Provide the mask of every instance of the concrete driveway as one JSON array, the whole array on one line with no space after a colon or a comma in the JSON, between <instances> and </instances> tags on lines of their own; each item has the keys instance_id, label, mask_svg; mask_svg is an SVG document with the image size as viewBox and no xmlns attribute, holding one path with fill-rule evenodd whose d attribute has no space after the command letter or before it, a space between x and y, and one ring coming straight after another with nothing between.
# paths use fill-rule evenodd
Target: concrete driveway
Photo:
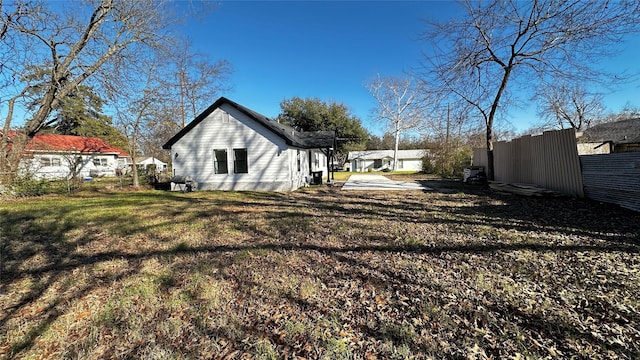
<instances>
[{"instance_id":1,"label":"concrete driveway","mask_svg":"<svg viewBox=\"0 0 640 360\"><path fill-rule=\"evenodd\" d=\"M342 190L415 190L428 191L433 189L421 185L416 182L408 182L391 180L381 175L359 174L350 176L346 183L342 186Z\"/></svg>"}]
</instances>

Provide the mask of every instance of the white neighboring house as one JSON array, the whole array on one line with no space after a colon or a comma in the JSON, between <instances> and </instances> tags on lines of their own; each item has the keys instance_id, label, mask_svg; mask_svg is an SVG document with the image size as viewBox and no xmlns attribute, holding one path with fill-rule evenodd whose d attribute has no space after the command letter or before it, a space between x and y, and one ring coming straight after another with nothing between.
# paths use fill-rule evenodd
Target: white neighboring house
<instances>
[{"instance_id":1,"label":"white neighboring house","mask_svg":"<svg viewBox=\"0 0 640 360\"><path fill-rule=\"evenodd\" d=\"M24 151L25 155L21 161L19 171L23 174L29 174L38 179L60 179L71 178L75 176L81 178L107 176L115 176L117 172L128 167L130 160L129 155L123 151L110 145L100 138L50 134L37 134L27 145Z\"/></svg>"},{"instance_id":2,"label":"white neighboring house","mask_svg":"<svg viewBox=\"0 0 640 360\"><path fill-rule=\"evenodd\" d=\"M167 171L168 169L167 163L164 162L154 157L149 157L141 161L137 162L138 167L145 170L148 165L155 164L156 166L156 172L160 172Z\"/></svg>"},{"instance_id":3,"label":"white neighboring house","mask_svg":"<svg viewBox=\"0 0 640 360\"><path fill-rule=\"evenodd\" d=\"M162 148L170 150L174 177L188 178L194 182L194 190L248 190L271 191L293 191L310 182L314 175L328 179L328 156L334 143L334 131L300 132L225 98L221 97L166 143ZM172 189L177 189L174 183Z\"/></svg>"},{"instance_id":4,"label":"white neighboring house","mask_svg":"<svg viewBox=\"0 0 640 360\"><path fill-rule=\"evenodd\" d=\"M393 170L394 150L366 150L364 151L354 151L348 153L347 164L345 170L349 171L360 172L374 171ZM398 150L398 163L397 170L402 171L422 171L422 163L424 156L428 154L428 150L420 149L414 150Z\"/></svg>"}]
</instances>

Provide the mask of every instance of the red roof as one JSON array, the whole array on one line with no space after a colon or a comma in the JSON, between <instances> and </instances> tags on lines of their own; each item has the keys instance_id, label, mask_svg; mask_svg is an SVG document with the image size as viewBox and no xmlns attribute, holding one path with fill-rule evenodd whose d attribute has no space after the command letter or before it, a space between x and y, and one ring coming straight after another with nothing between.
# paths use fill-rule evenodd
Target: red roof
<instances>
[{"instance_id":1,"label":"red roof","mask_svg":"<svg viewBox=\"0 0 640 360\"><path fill-rule=\"evenodd\" d=\"M106 153L115 154L120 157L126 157L130 155L118 148L112 146L100 138L65 135L49 134L37 134L26 146L25 151L61 151L70 152L93 153Z\"/></svg>"}]
</instances>

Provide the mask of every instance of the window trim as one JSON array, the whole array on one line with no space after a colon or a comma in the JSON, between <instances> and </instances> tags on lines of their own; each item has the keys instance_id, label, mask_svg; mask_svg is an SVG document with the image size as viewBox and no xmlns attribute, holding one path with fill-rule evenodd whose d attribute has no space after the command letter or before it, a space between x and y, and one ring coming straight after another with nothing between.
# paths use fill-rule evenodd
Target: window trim
<instances>
[{"instance_id":1,"label":"window trim","mask_svg":"<svg viewBox=\"0 0 640 360\"><path fill-rule=\"evenodd\" d=\"M233 148L233 168L234 174L242 174L249 173L249 169L248 154L247 148ZM244 159L239 159L238 154L244 153ZM242 168L242 164L244 167Z\"/></svg>"},{"instance_id":2,"label":"window trim","mask_svg":"<svg viewBox=\"0 0 640 360\"><path fill-rule=\"evenodd\" d=\"M228 158L228 151L225 147L224 149L213 149L214 167L214 174L220 174L224 175L229 173L228 164L229 163ZM216 152L224 152L224 161L219 161ZM221 163L224 162L225 170L224 172L220 171L219 172L220 163Z\"/></svg>"},{"instance_id":3,"label":"window trim","mask_svg":"<svg viewBox=\"0 0 640 360\"><path fill-rule=\"evenodd\" d=\"M107 167L108 165L108 159L103 157L94 157L92 160L92 162L94 166L98 166ZM97 161L98 163L95 162Z\"/></svg>"}]
</instances>

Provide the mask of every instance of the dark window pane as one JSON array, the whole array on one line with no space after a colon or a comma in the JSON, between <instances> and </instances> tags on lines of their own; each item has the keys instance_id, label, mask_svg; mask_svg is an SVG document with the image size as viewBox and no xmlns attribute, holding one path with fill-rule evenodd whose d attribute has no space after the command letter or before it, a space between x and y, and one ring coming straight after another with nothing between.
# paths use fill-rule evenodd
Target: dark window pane
<instances>
[{"instance_id":1,"label":"dark window pane","mask_svg":"<svg viewBox=\"0 0 640 360\"><path fill-rule=\"evenodd\" d=\"M247 149L234 149L234 173L248 173L248 172Z\"/></svg>"},{"instance_id":2,"label":"dark window pane","mask_svg":"<svg viewBox=\"0 0 640 360\"><path fill-rule=\"evenodd\" d=\"M225 149L217 149L215 150L214 151L214 173L217 174L227 174L228 172L227 157L227 150Z\"/></svg>"}]
</instances>

